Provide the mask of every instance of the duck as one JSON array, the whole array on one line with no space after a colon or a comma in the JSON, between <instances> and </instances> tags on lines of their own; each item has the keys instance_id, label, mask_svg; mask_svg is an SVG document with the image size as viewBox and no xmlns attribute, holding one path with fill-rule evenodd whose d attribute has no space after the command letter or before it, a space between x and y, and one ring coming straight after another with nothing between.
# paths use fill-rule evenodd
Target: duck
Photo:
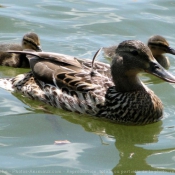
<instances>
[{"instance_id":1,"label":"duck","mask_svg":"<svg viewBox=\"0 0 175 175\"><path fill-rule=\"evenodd\" d=\"M158 62L158 63L166 69L169 69L170 65L170 62L168 58L163 54L168 53L174 55L175 55L175 51L174 49L170 47L168 42L163 36L157 35L152 35L148 40L147 45L150 49L154 57ZM104 54L105 57L110 59L111 58L115 55L115 52L117 45L116 45L109 47L105 47L103 48Z\"/></svg>"},{"instance_id":2,"label":"duck","mask_svg":"<svg viewBox=\"0 0 175 175\"><path fill-rule=\"evenodd\" d=\"M57 53L49 52L10 51L8 51L9 53L26 54L30 63L31 71L27 73L18 75L15 77L7 79L0 79L0 87L11 90L14 92L18 92L34 100L38 100L45 103L65 110L82 114L87 114L92 116L122 124L131 125L144 125L157 122L163 118L163 106L161 101L151 89L150 89L139 79L138 74L141 72L145 72L153 75L167 82L175 83L175 77L160 65L153 56L149 48L140 41L134 40L126 40L119 44L115 51L116 54L113 58L111 65L90 59L82 59L75 57Z\"/></svg>"},{"instance_id":3,"label":"duck","mask_svg":"<svg viewBox=\"0 0 175 175\"><path fill-rule=\"evenodd\" d=\"M13 43L4 43L0 44L0 65L5 66L7 66L17 68L30 68L29 62L25 55L21 55L12 53L7 53L6 51L10 50L14 50L21 51L27 49L33 50L38 52L42 51L40 44L40 40L37 34L33 32L29 32L24 35L22 39L22 43L21 44Z\"/></svg>"}]
</instances>

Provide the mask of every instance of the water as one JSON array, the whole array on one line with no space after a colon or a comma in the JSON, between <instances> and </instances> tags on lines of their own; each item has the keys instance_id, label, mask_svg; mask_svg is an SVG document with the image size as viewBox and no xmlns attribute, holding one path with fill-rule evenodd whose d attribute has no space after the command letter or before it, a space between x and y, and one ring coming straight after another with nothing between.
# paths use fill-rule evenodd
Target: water
<instances>
[{"instance_id":1,"label":"water","mask_svg":"<svg viewBox=\"0 0 175 175\"><path fill-rule=\"evenodd\" d=\"M53 108L40 102L30 100L18 94L12 94L0 88L0 175L19 174L72 174L95 175L129 174L134 175L151 174L158 174L162 175L175 174L175 121L174 117L175 113L175 85L163 82L153 77L142 75L141 78L161 99L164 105L164 119L157 123L145 126L124 126L101 120L85 115L80 115ZM0 42L20 42L22 37L26 32L33 31L37 33L40 37L43 50L57 52L77 56L83 58L92 58L96 50L103 46L108 46L116 44L126 39L137 39L146 43L148 38L152 35L159 34L167 38L171 46L175 48L175 28L174 17L175 3L173 0L149 0L145 1L137 0L130 0L120 1L113 0L102 2L99 0L52 0L28 1L20 0L16 1L8 0L1 0L0 5L0 19L1 23ZM26 69L17 69L5 67L0 67L0 77L11 77L29 71ZM170 72L175 74L175 61L173 56L169 55L171 63ZM67 140L72 142L68 144L55 145L54 141ZM100 57L99 60L108 63L110 62L104 58Z\"/></svg>"}]
</instances>

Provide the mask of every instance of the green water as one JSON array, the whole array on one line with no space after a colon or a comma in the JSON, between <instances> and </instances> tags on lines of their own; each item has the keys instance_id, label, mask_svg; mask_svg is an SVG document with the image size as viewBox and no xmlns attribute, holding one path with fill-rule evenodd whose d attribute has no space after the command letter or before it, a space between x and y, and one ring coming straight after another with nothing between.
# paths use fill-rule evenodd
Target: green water
<instances>
[{"instance_id":1,"label":"green water","mask_svg":"<svg viewBox=\"0 0 175 175\"><path fill-rule=\"evenodd\" d=\"M157 123L145 126L123 126L84 115L76 114L53 108L39 102L30 100L18 94L12 94L0 88L0 175L23 174L66 174L101 175L124 174L130 175L155 174L166 175L175 173L175 85L163 82L153 77L142 75L141 78L160 98L164 105L164 119ZM146 43L147 39L154 34L158 34L162 35L168 39L170 46L175 48L175 2L172 0L127 0L123 1L115 0L106 1L96 0L49 0L31 1L20 0L16 1L12 0L0 0L0 42L20 42L23 35L30 31L36 32L40 37L43 50L57 52L77 56L83 58L92 58L97 49L103 46L108 46L116 44L126 39L135 39L140 40ZM12 77L20 73L28 72L28 69L17 69L5 67L0 67L0 77ZM175 74L175 56L168 55L171 63L170 72ZM68 144L55 145L54 141L67 140L72 142ZM109 63L110 62L101 56L98 60Z\"/></svg>"}]
</instances>

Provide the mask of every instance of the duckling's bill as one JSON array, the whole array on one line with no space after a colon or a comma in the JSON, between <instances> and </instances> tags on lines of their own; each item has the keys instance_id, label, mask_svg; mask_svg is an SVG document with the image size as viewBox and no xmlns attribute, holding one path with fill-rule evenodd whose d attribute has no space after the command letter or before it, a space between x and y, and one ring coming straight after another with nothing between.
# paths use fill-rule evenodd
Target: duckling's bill
<instances>
[{"instance_id":1,"label":"duckling's bill","mask_svg":"<svg viewBox=\"0 0 175 175\"><path fill-rule=\"evenodd\" d=\"M168 53L175 55L175 49L174 49L170 47L168 47L167 52Z\"/></svg>"},{"instance_id":2,"label":"duckling's bill","mask_svg":"<svg viewBox=\"0 0 175 175\"><path fill-rule=\"evenodd\" d=\"M40 45L38 45L36 51L38 52L42 52L42 49Z\"/></svg>"}]
</instances>

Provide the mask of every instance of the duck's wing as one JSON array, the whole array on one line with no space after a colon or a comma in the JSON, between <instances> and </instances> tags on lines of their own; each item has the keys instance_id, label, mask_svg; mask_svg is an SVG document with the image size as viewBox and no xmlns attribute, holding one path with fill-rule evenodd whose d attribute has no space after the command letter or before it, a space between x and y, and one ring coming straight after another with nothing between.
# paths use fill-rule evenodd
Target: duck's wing
<instances>
[{"instance_id":1,"label":"duck's wing","mask_svg":"<svg viewBox=\"0 0 175 175\"><path fill-rule=\"evenodd\" d=\"M66 88L79 91L87 91L101 88L101 87L106 89L106 85L104 85L105 83L109 84L110 78L103 74L102 75L103 70L109 72L110 70L109 65L103 63L97 62L94 63L94 71L93 75L91 74L92 66L92 60L86 60L78 59L74 57L67 55L57 53L49 52L41 52L19 51L8 51L11 53L17 53L21 54L32 55L33 56L28 56L30 61L30 66L35 77L36 78L42 82L52 84L59 87L60 88ZM32 57L36 59L31 59Z\"/></svg>"},{"instance_id":2,"label":"duck's wing","mask_svg":"<svg viewBox=\"0 0 175 175\"><path fill-rule=\"evenodd\" d=\"M106 87L105 86L106 82L111 82L111 78L109 74L109 76L103 72L109 72L110 70L109 65L98 62L95 63L94 61L101 49L99 49L95 54L92 60L91 61L87 60L79 60L77 61L81 62L82 67L80 68L79 68L72 66L60 66L60 69L57 69L55 72L54 77L54 81L58 83L63 83L63 86L66 86L65 85L75 90L82 91L96 90L101 88L102 89L106 90L108 88Z\"/></svg>"},{"instance_id":3,"label":"duck's wing","mask_svg":"<svg viewBox=\"0 0 175 175\"><path fill-rule=\"evenodd\" d=\"M81 65L77 58L72 56L62 54L51 52L42 52L26 51L20 51L10 50L6 52L10 53L23 54L28 55L29 61L31 57L32 56L34 56L44 60L47 60L55 62L68 64L73 66L80 67L81 67ZM31 56L29 56L30 54Z\"/></svg>"},{"instance_id":4,"label":"duck's wing","mask_svg":"<svg viewBox=\"0 0 175 175\"><path fill-rule=\"evenodd\" d=\"M13 53L26 54L28 58L29 56L30 66L31 68L35 78L47 84L47 83L52 84L59 87L60 88L66 88L79 91L87 91L91 90L104 89L104 92L109 86L113 85L112 80L111 82L110 66L107 64L99 62L94 62L93 70L93 74L91 74L92 72L92 60L87 60L79 59L75 57L67 55L57 53L49 52L42 52L20 51L10 51L8 52ZM31 58L36 58L34 59Z\"/></svg>"},{"instance_id":5,"label":"duck's wing","mask_svg":"<svg viewBox=\"0 0 175 175\"><path fill-rule=\"evenodd\" d=\"M54 82L56 86L63 88L69 88L73 90L82 91L86 91L93 90L100 87L97 83L94 83L93 78L90 73L90 69L75 69L75 67L70 66L66 67L64 66L60 66L54 73L53 78L53 82Z\"/></svg>"}]
</instances>

